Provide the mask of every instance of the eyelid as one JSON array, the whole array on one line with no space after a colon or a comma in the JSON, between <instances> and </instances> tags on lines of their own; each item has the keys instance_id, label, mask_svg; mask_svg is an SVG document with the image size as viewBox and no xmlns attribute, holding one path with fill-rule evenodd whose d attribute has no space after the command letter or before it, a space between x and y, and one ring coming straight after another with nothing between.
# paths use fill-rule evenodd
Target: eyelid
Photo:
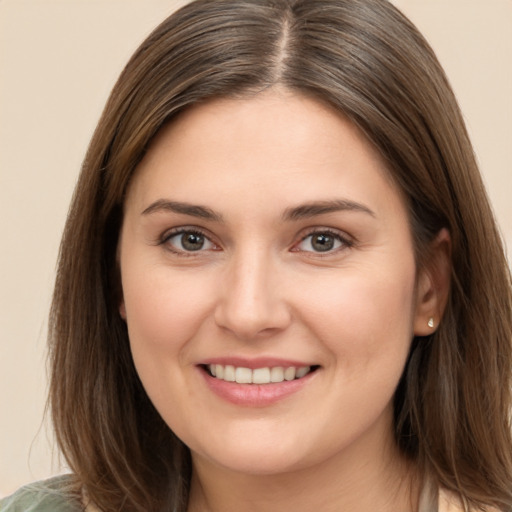
<instances>
[{"instance_id":1,"label":"eyelid","mask_svg":"<svg viewBox=\"0 0 512 512\"><path fill-rule=\"evenodd\" d=\"M209 235L202 229L195 226L190 226L181 226L165 230L159 237L158 240L160 243L164 243L168 240L174 236L184 233L192 233L200 235L210 239Z\"/></svg>"},{"instance_id":2,"label":"eyelid","mask_svg":"<svg viewBox=\"0 0 512 512\"><path fill-rule=\"evenodd\" d=\"M300 237L298 241L294 243L290 249L291 252L300 252L313 254L317 257L326 257L353 246L356 242L353 236L349 235L345 232L334 228L317 226L308 228L299 235ZM209 232L203 228L192 225L186 225L165 230L156 241L156 245L164 245L172 238L178 235L186 233L191 233L199 235L208 240L214 247L214 251L222 250L220 245ZM319 251L307 251L299 249L298 246L309 237L317 234L327 234L334 237L341 242L342 246L335 249L323 252ZM202 253L207 252L209 250L188 251L184 251L171 247L166 247L169 251L175 254L183 256L197 256Z\"/></svg>"},{"instance_id":3,"label":"eyelid","mask_svg":"<svg viewBox=\"0 0 512 512\"><path fill-rule=\"evenodd\" d=\"M174 254L187 257L201 255L199 254L213 250L220 250L220 245L214 241L212 236L205 230L196 226L180 226L178 227L172 228L165 231L161 234L157 240L157 245L167 246L165 248ZM174 237L185 233L189 233L199 235L203 237L215 247L211 249L191 251L180 250L166 243Z\"/></svg>"},{"instance_id":4,"label":"eyelid","mask_svg":"<svg viewBox=\"0 0 512 512\"><path fill-rule=\"evenodd\" d=\"M325 257L336 254L338 252L352 247L356 242L354 238L345 232L336 229L324 227L314 227L312 228L308 228L306 232L301 235L299 241L294 244L291 249L291 252L301 252L309 254L313 254L317 257ZM307 251L298 249L298 246L309 237L316 234L326 234L332 236L341 242L342 246L335 249L323 252L319 251Z\"/></svg>"}]
</instances>

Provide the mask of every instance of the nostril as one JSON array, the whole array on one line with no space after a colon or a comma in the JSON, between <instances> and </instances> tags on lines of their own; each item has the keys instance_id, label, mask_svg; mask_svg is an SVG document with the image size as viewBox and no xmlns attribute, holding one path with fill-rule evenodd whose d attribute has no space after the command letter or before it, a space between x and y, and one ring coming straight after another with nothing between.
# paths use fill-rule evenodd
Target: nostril
<instances>
[{"instance_id":1,"label":"nostril","mask_svg":"<svg viewBox=\"0 0 512 512\"><path fill-rule=\"evenodd\" d=\"M285 304L277 301L272 301L263 299L251 301L241 298L234 297L219 304L215 312L214 317L216 324L221 328L229 331L241 339L261 338L263 336L269 336L278 332L284 329L290 324L291 316Z\"/></svg>"}]
</instances>

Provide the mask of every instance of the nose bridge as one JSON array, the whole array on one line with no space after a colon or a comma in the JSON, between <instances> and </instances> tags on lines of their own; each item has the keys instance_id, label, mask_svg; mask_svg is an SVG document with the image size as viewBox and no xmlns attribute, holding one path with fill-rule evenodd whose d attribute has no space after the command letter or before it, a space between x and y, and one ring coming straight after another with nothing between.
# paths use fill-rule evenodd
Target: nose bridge
<instances>
[{"instance_id":1,"label":"nose bridge","mask_svg":"<svg viewBox=\"0 0 512 512\"><path fill-rule=\"evenodd\" d=\"M221 297L216 309L216 320L218 325L231 331L239 337L244 338L250 338L263 333L269 333L284 328L289 320L289 313L285 299L280 288L280 279L277 261L263 248L251 244L236 251L233 255L226 271Z\"/></svg>"}]
</instances>

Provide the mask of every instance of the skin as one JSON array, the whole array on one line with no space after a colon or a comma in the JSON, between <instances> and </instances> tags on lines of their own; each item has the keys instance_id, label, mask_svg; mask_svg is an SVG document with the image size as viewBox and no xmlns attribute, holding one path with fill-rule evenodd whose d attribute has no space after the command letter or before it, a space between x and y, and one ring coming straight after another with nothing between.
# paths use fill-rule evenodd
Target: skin
<instances>
[{"instance_id":1,"label":"skin","mask_svg":"<svg viewBox=\"0 0 512 512\"><path fill-rule=\"evenodd\" d=\"M406 361L413 335L432 332L427 319L441 316L440 287L430 273L417 270L405 203L376 150L348 120L316 100L277 89L243 99L219 99L191 108L160 132L136 172L127 195L119 252L123 294L120 313L127 322L134 363L147 393L168 426L192 449L193 473L189 511L325 510L412 511L417 507L416 471L400 456L392 437L392 398ZM199 365L212 358L235 356L250 360L260 357L290 358L319 368L298 391L268 406L235 405L212 392ZM185 251L179 229L204 233L202 250ZM293 210L301 206L342 200L351 207L328 212ZM162 200L196 205L215 213L209 219L192 210L178 212L162 206ZM334 249L319 253L310 232L333 235Z\"/></svg>"}]
</instances>

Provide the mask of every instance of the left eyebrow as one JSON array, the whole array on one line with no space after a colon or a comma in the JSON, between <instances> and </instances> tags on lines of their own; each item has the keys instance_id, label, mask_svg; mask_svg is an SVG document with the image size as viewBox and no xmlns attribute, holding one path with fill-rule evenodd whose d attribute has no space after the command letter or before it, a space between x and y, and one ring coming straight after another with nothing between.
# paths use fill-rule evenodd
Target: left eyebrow
<instances>
[{"instance_id":1,"label":"left eyebrow","mask_svg":"<svg viewBox=\"0 0 512 512\"><path fill-rule=\"evenodd\" d=\"M222 216L209 208L184 202L174 201L163 199L159 199L146 208L142 213L142 215L147 215L156 212L167 211L219 222L223 222Z\"/></svg>"},{"instance_id":2,"label":"left eyebrow","mask_svg":"<svg viewBox=\"0 0 512 512\"><path fill-rule=\"evenodd\" d=\"M316 216L341 211L348 211L361 212L376 218L375 213L366 206L360 203L343 199L338 199L334 200L322 201L308 203L291 208L286 209L283 215L283 219L287 221L293 221Z\"/></svg>"}]
</instances>

